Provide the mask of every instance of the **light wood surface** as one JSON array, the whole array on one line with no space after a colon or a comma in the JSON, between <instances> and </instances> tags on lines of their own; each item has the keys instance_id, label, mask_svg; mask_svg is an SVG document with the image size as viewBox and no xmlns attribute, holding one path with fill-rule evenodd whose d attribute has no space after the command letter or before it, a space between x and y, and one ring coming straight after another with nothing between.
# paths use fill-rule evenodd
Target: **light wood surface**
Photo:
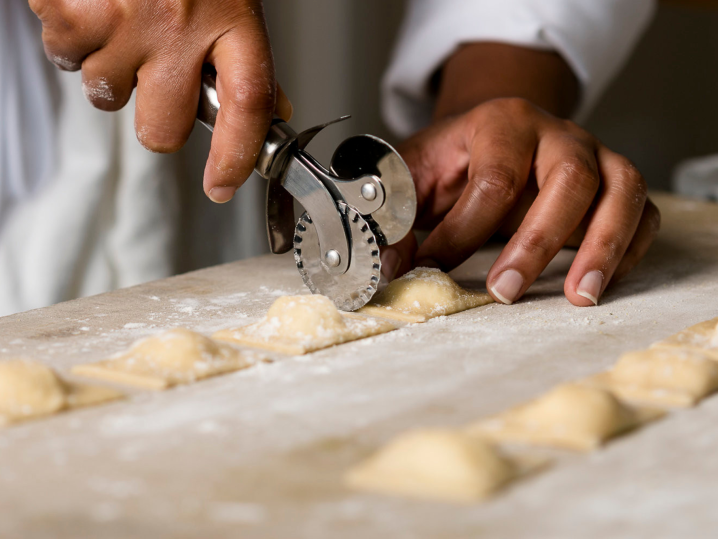
<instances>
[{"instance_id":1,"label":"light wood surface","mask_svg":"<svg viewBox=\"0 0 718 539\"><path fill-rule=\"evenodd\" d=\"M0 430L0 537L111 538L213 537L317 538L613 537L710 537L718 527L718 513L712 505L718 493L718 397L677 413L588 456L560 456L552 469L520 483L488 503L466 507L353 493L341 486L341 472L397 433L416 426L457 426L491 415L545 392L557 383L583 377L610 366L623 351L644 347L687 326L718 315L718 205L657 196L664 217L662 234L640 268L608 292L598 308L573 308L562 295L563 277L574 253L562 252L521 303L489 306L298 358L285 358L244 371L163 392L132 391L128 400ZM104 358L125 348L135 339L179 325L210 333L221 328L256 321L279 295L305 292L291 257L269 256L223 266L0 319L0 354L5 358L21 356L38 359L66 373L72 365ZM480 286L498 250L490 246L453 274L462 284Z\"/></svg>"}]
</instances>

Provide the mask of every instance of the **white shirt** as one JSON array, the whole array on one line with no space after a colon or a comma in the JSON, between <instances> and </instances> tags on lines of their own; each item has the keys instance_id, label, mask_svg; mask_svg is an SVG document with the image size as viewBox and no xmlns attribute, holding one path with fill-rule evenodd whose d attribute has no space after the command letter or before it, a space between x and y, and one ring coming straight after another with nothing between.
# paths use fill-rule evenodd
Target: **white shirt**
<instances>
[{"instance_id":1,"label":"white shirt","mask_svg":"<svg viewBox=\"0 0 718 539\"><path fill-rule=\"evenodd\" d=\"M44 58L42 43L37 37L41 29L40 23L28 8L27 2L14 0L0 2L0 131L0 222L0 227L17 201L24 200L49 180L54 156L54 132L52 96L53 68Z\"/></svg>"},{"instance_id":2,"label":"white shirt","mask_svg":"<svg viewBox=\"0 0 718 539\"><path fill-rule=\"evenodd\" d=\"M392 61L383 82L383 113L386 122L398 135L407 136L429 124L435 100L428 87L431 77L461 44L473 42L490 41L555 51L562 55L582 85L581 103L576 117L580 120L586 116L629 55L636 42L649 22L655 8L655 0L411 0Z\"/></svg>"}]
</instances>

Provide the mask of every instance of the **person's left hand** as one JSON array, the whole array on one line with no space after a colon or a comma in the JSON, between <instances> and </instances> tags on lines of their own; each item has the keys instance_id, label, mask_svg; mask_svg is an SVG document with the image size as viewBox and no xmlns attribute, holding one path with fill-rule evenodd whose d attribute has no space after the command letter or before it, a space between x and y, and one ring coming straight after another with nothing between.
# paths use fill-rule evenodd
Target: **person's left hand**
<instances>
[{"instance_id":1,"label":"person's left hand","mask_svg":"<svg viewBox=\"0 0 718 539\"><path fill-rule=\"evenodd\" d=\"M418 200L417 227L432 231L419 249L412 233L399 244L382 249L383 272L389 280L416 266L433 266L448 271L462 263L498 231L513 235L488 273L487 288L496 301L512 303L521 297L563 246L581 244L565 282L564 291L570 302L578 306L595 305L608 284L629 272L646 253L659 228L660 214L648 198L645 180L628 159L608 149L591 135L570 121L557 118L522 99L508 98L487 101L467 113L435 124L406 141L399 149L415 179Z\"/></svg>"}]
</instances>

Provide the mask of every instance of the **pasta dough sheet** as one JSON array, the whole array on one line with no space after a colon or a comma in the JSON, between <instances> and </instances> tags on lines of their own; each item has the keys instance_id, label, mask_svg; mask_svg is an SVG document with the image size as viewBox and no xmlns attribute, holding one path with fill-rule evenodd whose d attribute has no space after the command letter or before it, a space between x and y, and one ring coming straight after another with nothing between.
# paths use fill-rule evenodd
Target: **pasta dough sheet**
<instances>
[{"instance_id":1,"label":"pasta dough sheet","mask_svg":"<svg viewBox=\"0 0 718 539\"><path fill-rule=\"evenodd\" d=\"M50 368L36 362L18 359L0 362L0 425L6 425L17 422L46 416L70 409L98 404L125 397L122 393L111 388L74 383L61 378Z\"/></svg>"},{"instance_id":2,"label":"pasta dough sheet","mask_svg":"<svg viewBox=\"0 0 718 539\"><path fill-rule=\"evenodd\" d=\"M301 355L351 341L384 333L397 329L398 325L385 320L364 317L356 315L342 314L327 297L319 295L307 295L303 296L287 296L277 299L263 320L257 323L238 328L221 330L212 336L216 339L293 355Z\"/></svg>"},{"instance_id":3,"label":"pasta dough sheet","mask_svg":"<svg viewBox=\"0 0 718 539\"><path fill-rule=\"evenodd\" d=\"M364 314L384 317L414 323L422 322L435 317L453 314L485 305L494 301L489 294L463 289L448 275L437 269L427 268L417 268L392 282L369 303L357 312Z\"/></svg>"},{"instance_id":4,"label":"pasta dough sheet","mask_svg":"<svg viewBox=\"0 0 718 539\"><path fill-rule=\"evenodd\" d=\"M645 423L662 417L665 413L660 410L646 407L630 406L620 401L608 391L595 387L573 383L557 387L538 399L467 427L467 432L484 435L495 441L561 448L578 451L587 451L595 449L611 438L631 430Z\"/></svg>"},{"instance_id":5,"label":"pasta dough sheet","mask_svg":"<svg viewBox=\"0 0 718 539\"><path fill-rule=\"evenodd\" d=\"M698 351L707 354L715 360L718 360L718 318L703 322L690 327L668 338L653 344L650 348L683 348Z\"/></svg>"},{"instance_id":6,"label":"pasta dough sheet","mask_svg":"<svg viewBox=\"0 0 718 539\"><path fill-rule=\"evenodd\" d=\"M518 477L535 471L548 463L545 459L524 459L504 455L495 446L483 439L460 431L429 429L409 431L398 436L364 462L349 470L345 476L345 484L351 488L359 490L419 498L468 503L484 499Z\"/></svg>"},{"instance_id":7,"label":"pasta dough sheet","mask_svg":"<svg viewBox=\"0 0 718 539\"><path fill-rule=\"evenodd\" d=\"M587 383L607 390L624 400L648 403L653 405L673 407L685 407L692 406L718 389L718 363L704 353L678 348L661 348L624 354L611 371L599 374L587 379Z\"/></svg>"},{"instance_id":8,"label":"pasta dough sheet","mask_svg":"<svg viewBox=\"0 0 718 539\"><path fill-rule=\"evenodd\" d=\"M229 344L217 342L198 333L185 329L179 328L137 342L127 352L112 358L95 363L76 366L71 371L76 374L149 389L162 390L180 384L186 384L210 377L246 368L263 359L251 353L238 350Z\"/></svg>"}]
</instances>

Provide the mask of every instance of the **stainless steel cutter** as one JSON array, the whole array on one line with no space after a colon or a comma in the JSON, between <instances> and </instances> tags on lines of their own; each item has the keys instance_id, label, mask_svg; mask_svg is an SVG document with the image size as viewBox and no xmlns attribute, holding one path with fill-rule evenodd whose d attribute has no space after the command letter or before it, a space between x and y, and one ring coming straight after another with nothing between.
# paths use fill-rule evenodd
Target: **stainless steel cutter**
<instances>
[{"instance_id":1,"label":"stainless steel cutter","mask_svg":"<svg viewBox=\"0 0 718 539\"><path fill-rule=\"evenodd\" d=\"M381 264L378 247L397 243L409 233L416 215L416 193L409 169L394 148L384 141L371 135L356 135L341 143L332 157L330 171L324 167L305 150L310 141L328 126L349 116L297 133L283 120L274 118L257 161L256 172L268 181L266 215L270 247L273 253L282 254L293 248L297 267L305 283L313 293L322 294L332 299L339 309L353 311L365 305L376 291L380 278ZM204 69L198 119L212 131L220 107L216 89L216 72L207 65ZM306 210L296 223L294 214L294 198Z\"/></svg>"}]
</instances>

